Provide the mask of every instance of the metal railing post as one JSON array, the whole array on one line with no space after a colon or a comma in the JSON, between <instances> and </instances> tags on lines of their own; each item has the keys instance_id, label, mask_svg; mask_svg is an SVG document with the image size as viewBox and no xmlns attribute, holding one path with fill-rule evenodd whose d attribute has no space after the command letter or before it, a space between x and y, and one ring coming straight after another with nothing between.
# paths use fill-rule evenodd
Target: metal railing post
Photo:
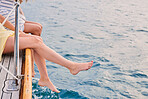
<instances>
[{"instance_id":1,"label":"metal railing post","mask_svg":"<svg viewBox=\"0 0 148 99\"><path fill-rule=\"evenodd\" d=\"M15 7L16 5L15 12L15 30L14 45L14 66L16 69L15 70L15 74L13 75L15 75L14 79L9 81L9 83L7 91L14 91L18 90L18 82L19 84L18 79L19 79L21 74L20 74L19 59L19 3L17 1L19 0L16 0L16 2Z\"/></svg>"},{"instance_id":2,"label":"metal railing post","mask_svg":"<svg viewBox=\"0 0 148 99\"><path fill-rule=\"evenodd\" d=\"M20 74L19 61L19 5L17 1L19 0L16 0L16 4L15 15L15 37L14 44L15 42L14 51L14 66L16 66L16 76L19 76Z\"/></svg>"}]
</instances>

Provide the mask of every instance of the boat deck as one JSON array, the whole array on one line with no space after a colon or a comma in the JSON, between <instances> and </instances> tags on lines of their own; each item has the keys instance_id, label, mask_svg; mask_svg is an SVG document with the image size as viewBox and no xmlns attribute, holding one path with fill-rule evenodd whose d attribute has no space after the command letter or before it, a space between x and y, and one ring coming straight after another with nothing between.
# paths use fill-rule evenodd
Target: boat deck
<instances>
[{"instance_id":1,"label":"boat deck","mask_svg":"<svg viewBox=\"0 0 148 99\"><path fill-rule=\"evenodd\" d=\"M3 99L18 99L20 98L21 84L21 80L18 81L18 85L19 83L17 90L13 91L8 90L8 86L12 84L13 83L10 83L15 81L11 79L15 79L3 69L0 67L0 98ZM15 70L14 63L13 53L8 54L2 56L2 61L0 63L1 64L8 69L11 73L15 74ZM22 65L22 53L21 51L20 55L19 64L21 69Z\"/></svg>"}]
</instances>

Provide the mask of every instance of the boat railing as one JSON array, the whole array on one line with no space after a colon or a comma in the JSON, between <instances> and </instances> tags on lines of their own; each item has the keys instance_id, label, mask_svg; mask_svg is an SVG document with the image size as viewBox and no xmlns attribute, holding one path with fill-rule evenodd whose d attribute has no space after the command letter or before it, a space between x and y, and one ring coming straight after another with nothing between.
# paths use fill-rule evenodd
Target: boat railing
<instances>
[{"instance_id":1,"label":"boat railing","mask_svg":"<svg viewBox=\"0 0 148 99\"><path fill-rule=\"evenodd\" d=\"M22 95L19 96L23 99L31 99L32 97L32 68L31 64L32 66L31 55L31 51L30 49L26 49L25 52L25 69L23 68L25 72L24 75L21 75L21 68L19 66L19 8L20 4L19 4L18 0L16 0L16 2L13 8L9 13L8 15L0 26L0 28L3 26L13 11L15 10L15 29L14 44L14 62L15 72L14 74L12 73L4 66L0 64L0 68L1 67L9 74L14 78L10 80L12 81L8 81L10 82L8 86L7 91L15 91L19 89L19 83L21 79L23 82L23 86L22 84L23 88L20 90L24 90L23 91Z\"/></svg>"},{"instance_id":2,"label":"boat railing","mask_svg":"<svg viewBox=\"0 0 148 99\"><path fill-rule=\"evenodd\" d=\"M6 68L2 65L0 65L4 70L12 76L13 76L14 80L12 85L14 86L8 87L8 90L17 90L18 80L22 78L22 76L20 72L19 61L19 4L18 0L16 0L16 2L13 8L9 13L8 15L3 22L0 27L3 26L13 11L15 10L15 29L14 44L14 62L15 70L15 74L12 73Z\"/></svg>"}]
</instances>

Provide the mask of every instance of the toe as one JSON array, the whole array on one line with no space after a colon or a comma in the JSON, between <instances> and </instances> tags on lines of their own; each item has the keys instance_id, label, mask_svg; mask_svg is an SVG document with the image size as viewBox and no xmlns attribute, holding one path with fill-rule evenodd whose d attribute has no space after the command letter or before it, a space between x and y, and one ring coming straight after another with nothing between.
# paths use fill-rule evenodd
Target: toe
<instances>
[{"instance_id":1,"label":"toe","mask_svg":"<svg viewBox=\"0 0 148 99\"><path fill-rule=\"evenodd\" d=\"M91 68L93 64L93 61L91 61Z\"/></svg>"},{"instance_id":2,"label":"toe","mask_svg":"<svg viewBox=\"0 0 148 99\"><path fill-rule=\"evenodd\" d=\"M53 92L60 93L60 91L56 89L52 90Z\"/></svg>"}]
</instances>

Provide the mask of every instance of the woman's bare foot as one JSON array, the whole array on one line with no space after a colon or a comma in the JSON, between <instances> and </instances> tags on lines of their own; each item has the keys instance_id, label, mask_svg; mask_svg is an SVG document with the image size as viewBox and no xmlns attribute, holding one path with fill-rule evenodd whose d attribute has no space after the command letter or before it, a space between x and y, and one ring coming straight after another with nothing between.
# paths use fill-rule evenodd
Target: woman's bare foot
<instances>
[{"instance_id":1,"label":"woman's bare foot","mask_svg":"<svg viewBox=\"0 0 148 99\"><path fill-rule=\"evenodd\" d=\"M44 86L48 87L48 88L54 92L60 93L60 91L56 89L52 82L51 83L50 79L46 79L42 80L40 79L38 83L38 85L43 87Z\"/></svg>"},{"instance_id":2,"label":"woman's bare foot","mask_svg":"<svg viewBox=\"0 0 148 99\"><path fill-rule=\"evenodd\" d=\"M69 69L71 74L75 75L79 73L81 71L87 70L91 68L93 64L93 61L86 63L74 63L74 65Z\"/></svg>"}]
</instances>

